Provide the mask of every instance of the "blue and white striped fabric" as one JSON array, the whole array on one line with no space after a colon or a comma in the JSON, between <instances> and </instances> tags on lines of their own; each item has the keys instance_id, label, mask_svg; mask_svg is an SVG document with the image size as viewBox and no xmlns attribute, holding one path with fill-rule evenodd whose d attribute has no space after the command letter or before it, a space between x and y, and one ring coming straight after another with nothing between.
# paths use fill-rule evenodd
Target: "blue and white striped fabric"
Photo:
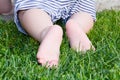
<instances>
[{"instance_id":1,"label":"blue and white striped fabric","mask_svg":"<svg viewBox=\"0 0 120 80\"><path fill-rule=\"evenodd\" d=\"M51 16L51 20L54 22L60 19L61 18L65 20L66 19L73 15L74 13L81 12L85 12L90 13L94 20L96 20L96 14L95 5L95 1L93 0L15 0L15 8L14 12L15 16L15 20L14 18L16 24L18 28L21 32L25 33L25 32L22 28L20 24L19 20L17 16L17 12L20 10L24 10L31 9L35 8L44 10L46 12Z\"/></svg>"}]
</instances>

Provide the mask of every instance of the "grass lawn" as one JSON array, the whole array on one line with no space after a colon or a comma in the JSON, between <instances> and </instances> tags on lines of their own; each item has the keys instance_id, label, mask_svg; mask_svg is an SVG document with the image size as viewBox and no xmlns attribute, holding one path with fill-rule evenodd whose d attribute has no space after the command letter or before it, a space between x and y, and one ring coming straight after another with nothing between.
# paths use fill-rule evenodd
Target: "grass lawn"
<instances>
[{"instance_id":1,"label":"grass lawn","mask_svg":"<svg viewBox=\"0 0 120 80\"><path fill-rule=\"evenodd\" d=\"M59 65L57 69L47 69L38 65L36 58L36 54L39 43L33 39L29 36L23 34L18 31L13 21L8 22L0 21L0 80L120 80L120 11L114 11L110 10L112 11L104 11L97 13L97 21L94 26L93 31L92 29L88 35L94 46L96 47L96 51L87 51L86 55L81 55L81 52L78 53L73 50L69 47L68 40L65 34L64 35L64 39L62 43L61 49L60 60Z\"/></svg>"}]
</instances>

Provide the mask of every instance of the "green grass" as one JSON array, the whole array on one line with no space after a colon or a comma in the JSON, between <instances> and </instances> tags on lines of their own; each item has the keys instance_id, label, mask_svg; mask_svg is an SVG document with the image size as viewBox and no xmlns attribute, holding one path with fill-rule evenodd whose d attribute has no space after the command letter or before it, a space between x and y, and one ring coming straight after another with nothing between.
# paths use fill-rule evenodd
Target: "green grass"
<instances>
[{"instance_id":1,"label":"green grass","mask_svg":"<svg viewBox=\"0 0 120 80\"><path fill-rule=\"evenodd\" d=\"M39 43L27 35L25 35L19 32L18 31L15 25L12 21L8 22L0 21L0 80L120 80L120 11L116 11L110 10L112 11L104 11L97 13L97 21L94 26L93 31L92 29L88 35L91 40L95 46L96 47L96 51L95 52L91 51L88 51L85 55L81 55L80 51L79 53L78 53L69 48L69 44L66 35L64 35L64 40L63 40L61 48L60 61L59 65L57 69L47 69L38 65L36 58L37 46L38 48Z\"/></svg>"}]
</instances>

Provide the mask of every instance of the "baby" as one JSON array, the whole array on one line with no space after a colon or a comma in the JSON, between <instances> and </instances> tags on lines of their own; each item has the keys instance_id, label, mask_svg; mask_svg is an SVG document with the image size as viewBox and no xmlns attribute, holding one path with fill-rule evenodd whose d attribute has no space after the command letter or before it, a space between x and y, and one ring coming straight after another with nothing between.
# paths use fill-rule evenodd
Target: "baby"
<instances>
[{"instance_id":1,"label":"baby","mask_svg":"<svg viewBox=\"0 0 120 80\"><path fill-rule=\"evenodd\" d=\"M60 48L63 36L63 31L60 25L55 24L56 21L60 19L64 19L62 20L65 21L66 29L66 33L68 37L70 44L71 48L72 48L77 51L86 51L92 49L94 50L95 49L92 44L88 37L87 37L86 33L90 32L89 31L93 26L94 22L96 18L95 4L94 0L16 0L15 5L14 13L15 15L14 19L19 31L24 32L22 33L28 34L38 41L40 42L39 48L37 53L37 57L38 61L41 65L45 65L51 67L55 65L56 66L58 65L60 52Z\"/></svg>"},{"instance_id":2,"label":"baby","mask_svg":"<svg viewBox=\"0 0 120 80\"><path fill-rule=\"evenodd\" d=\"M0 0L0 14L7 13L9 13L12 9L12 5L11 0Z\"/></svg>"}]
</instances>

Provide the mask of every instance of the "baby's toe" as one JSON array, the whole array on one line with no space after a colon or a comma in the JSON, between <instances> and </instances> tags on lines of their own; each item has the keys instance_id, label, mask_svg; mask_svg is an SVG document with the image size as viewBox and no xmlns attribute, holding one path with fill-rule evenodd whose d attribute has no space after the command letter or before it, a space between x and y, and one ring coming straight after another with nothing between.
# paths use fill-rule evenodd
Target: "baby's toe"
<instances>
[{"instance_id":1,"label":"baby's toe","mask_svg":"<svg viewBox=\"0 0 120 80\"><path fill-rule=\"evenodd\" d=\"M44 58L40 58L39 60L38 58L38 63L42 65L43 66L45 66L47 62Z\"/></svg>"},{"instance_id":2,"label":"baby's toe","mask_svg":"<svg viewBox=\"0 0 120 80\"><path fill-rule=\"evenodd\" d=\"M38 58L38 63L39 63L43 66L52 68L50 67L57 67L58 65L58 60L46 60L42 58L41 58L39 60Z\"/></svg>"},{"instance_id":3,"label":"baby's toe","mask_svg":"<svg viewBox=\"0 0 120 80\"><path fill-rule=\"evenodd\" d=\"M57 67L58 65L58 60L52 60L51 62L50 60L48 66L51 67Z\"/></svg>"}]
</instances>

